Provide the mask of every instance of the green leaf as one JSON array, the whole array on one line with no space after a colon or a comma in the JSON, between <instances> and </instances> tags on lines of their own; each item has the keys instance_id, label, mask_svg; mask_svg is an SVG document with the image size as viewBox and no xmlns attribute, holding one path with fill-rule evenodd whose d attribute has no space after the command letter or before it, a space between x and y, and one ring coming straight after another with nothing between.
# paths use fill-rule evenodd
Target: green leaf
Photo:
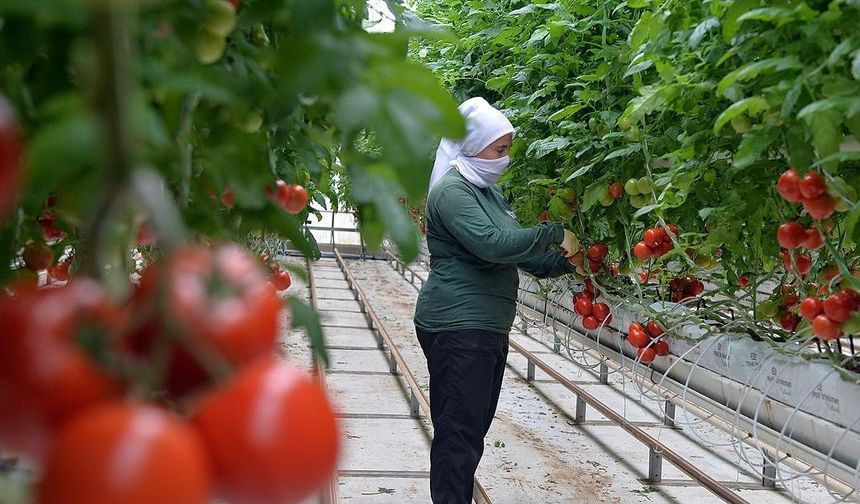
<instances>
[{"instance_id":1,"label":"green leaf","mask_svg":"<svg viewBox=\"0 0 860 504\"><path fill-rule=\"evenodd\" d=\"M849 130L858 141L860 141L860 112L846 119L845 123Z\"/></svg>"},{"instance_id":2,"label":"green leaf","mask_svg":"<svg viewBox=\"0 0 860 504\"><path fill-rule=\"evenodd\" d=\"M830 98L816 101L806 106L798 112L797 119L807 119L808 116L823 112L830 112L843 113L847 116L853 116L860 113L860 98L854 97L848 98L841 97L837 98Z\"/></svg>"},{"instance_id":3,"label":"green leaf","mask_svg":"<svg viewBox=\"0 0 860 504\"><path fill-rule=\"evenodd\" d=\"M585 106L581 104L573 104L567 106L560 110L559 110L548 117L548 121L559 121L573 115Z\"/></svg>"},{"instance_id":4,"label":"green leaf","mask_svg":"<svg viewBox=\"0 0 860 504\"><path fill-rule=\"evenodd\" d=\"M565 182L569 182L580 176L585 174L589 172L594 165L594 162L581 167L568 177L566 178Z\"/></svg>"},{"instance_id":5,"label":"green leaf","mask_svg":"<svg viewBox=\"0 0 860 504\"><path fill-rule=\"evenodd\" d=\"M534 155L534 157L539 159L551 153L564 148L570 144L570 138L564 137L551 137L548 138L537 140L531 143L526 151L526 155Z\"/></svg>"},{"instance_id":6,"label":"green leaf","mask_svg":"<svg viewBox=\"0 0 860 504\"><path fill-rule=\"evenodd\" d=\"M646 8L650 6L650 0L628 0L627 3L628 7L635 9L644 8Z\"/></svg>"},{"instance_id":7,"label":"green leaf","mask_svg":"<svg viewBox=\"0 0 860 504\"><path fill-rule=\"evenodd\" d=\"M583 196L581 211L584 212L588 210L597 203L602 196L607 192L607 183L603 180L598 180L587 187Z\"/></svg>"},{"instance_id":8,"label":"green leaf","mask_svg":"<svg viewBox=\"0 0 860 504\"><path fill-rule=\"evenodd\" d=\"M627 155L641 151L641 144L637 143L633 143L627 147L615 150L608 154L604 159L604 162L615 158L627 156Z\"/></svg>"},{"instance_id":9,"label":"green leaf","mask_svg":"<svg viewBox=\"0 0 860 504\"><path fill-rule=\"evenodd\" d=\"M710 30L720 26L720 19L713 17L709 17L700 23L692 32L688 40L689 45L694 49L698 47L701 41Z\"/></svg>"},{"instance_id":10,"label":"green leaf","mask_svg":"<svg viewBox=\"0 0 860 504\"><path fill-rule=\"evenodd\" d=\"M656 209L662 206L659 204L651 204L642 207L635 212L633 216L635 218L645 215L651 212Z\"/></svg>"},{"instance_id":11,"label":"green leaf","mask_svg":"<svg viewBox=\"0 0 860 504\"><path fill-rule=\"evenodd\" d=\"M630 66L623 76L625 78L643 71L654 66L654 62L650 58Z\"/></svg>"},{"instance_id":12,"label":"green leaf","mask_svg":"<svg viewBox=\"0 0 860 504\"><path fill-rule=\"evenodd\" d=\"M854 53L852 61L852 74L855 79L860 80L860 49Z\"/></svg>"},{"instance_id":13,"label":"green leaf","mask_svg":"<svg viewBox=\"0 0 860 504\"><path fill-rule=\"evenodd\" d=\"M807 167L811 165L815 157L814 151L810 143L807 138L807 131L802 123L793 122L791 126L785 133L785 144L790 164L796 167Z\"/></svg>"},{"instance_id":14,"label":"green leaf","mask_svg":"<svg viewBox=\"0 0 860 504\"><path fill-rule=\"evenodd\" d=\"M799 98L803 88L803 80L799 77L795 82L794 86L787 93L781 108L781 117L783 120L787 119L791 116Z\"/></svg>"},{"instance_id":15,"label":"green leaf","mask_svg":"<svg viewBox=\"0 0 860 504\"><path fill-rule=\"evenodd\" d=\"M851 52L860 42L860 36L856 35L844 40L833 49L827 59L826 63L830 68L840 63L840 60Z\"/></svg>"},{"instance_id":16,"label":"green leaf","mask_svg":"<svg viewBox=\"0 0 860 504\"><path fill-rule=\"evenodd\" d=\"M717 87L718 93L724 94L726 90L737 82L741 82L755 78L764 73L771 73L795 69L802 69L803 65L796 55L792 55L780 58L770 58L760 61L750 63L726 75L719 83Z\"/></svg>"},{"instance_id":17,"label":"green leaf","mask_svg":"<svg viewBox=\"0 0 860 504\"><path fill-rule=\"evenodd\" d=\"M844 222L846 236L851 238L854 243L860 243L860 229L857 225L860 220L860 207L855 208L849 213Z\"/></svg>"},{"instance_id":18,"label":"green leaf","mask_svg":"<svg viewBox=\"0 0 860 504\"><path fill-rule=\"evenodd\" d=\"M809 21L818 16L817 12L809 7L805 2L802 2L793 9L778 7L768 7L753 10L741 16L737 21L742 22L751 20L755 20L774 23L778 26L782 26L788 23L796 21Z\"/></svg>"},{"instance_id":19,"label":"green leaf","mask_svg":"<svg viewBox=\"0 0 860 504\"><path fill-rule=\"evenodd\" d=\"M511 82L512 78L506 75L502 75L491 78L486 81L485 86L488 89L496 91L501 91Z\"/></svg>"},{"instance_id":20,"label":"green leaf","mask_svg":"<svg viewBox=\"0 0 860 504\"><path fill-rule=\"evenodd\" d=\"M758 96L747 98L733 104L720 114L717 119L714 128L714 134L718 133L721 128L735 117L745 114L751 116L759 114L769 108L768 102L762 97Z\"/></svg>"},{"instance_id":21,"label":"green leaf","mask_svg":"<svg viewBox=\"0 0 860 504\"><path fill-rule=\"evenodd\" d=\"M735 0L727 11L723 19L723 38L726 43L730 42L731 40L737 32L739 24L738 19L743 15L755 7L760 6L760 0Z\"/></svg>"},{"instance_id":22,"label":"green leaf","mask_svg":"<svg viewBox=\"0 0 860 504\"><path fill-rule=\"evenodd\" d=\"M372 246L376 240L371 238L378 235L379 230L373 227L377 220L384 224L386 229L397 246L402 257L408 262L415 258L418 252L417 234L412 221L408 216L405 209L398 201L399 188L394 179L395 170L389 165L376 164L364 168L352 167L350 173L352 180L352 186L353 196L358 204L372 205L374 209L373 215L362 215L362 226L369 226L362 232L370 232L368 240Z\"/></svg>"},{"instance_id":23,"label":"green leaf","mask_svg":"<svg viewBox=\"0 0 860 504\"><path fill-rule=\"evenodd\" d=\"M654 38L662 29L664 24L660 15L652 12L644 12L629 36L629 44L632 50L638 50L643 43Z\"/></svg>"},{"instance_id":24,"label":"green leaf","mask_svg":"<svg viewBox=\"0 0 860 504\"><path fill-rule=\"evenodd\" d=\"M763 157L771 143L777 138L779 132L772 128L766 128L764 129L755 129L745 134L733 159L733 166L738 169L747 168Z\"/></svg>"},{"instance_id":25,"label":"green leaf","mask_svg":"<svg viewBox=\"0 0 860 504\"><path fill-rule=\"evenodd\" d=\"M631 117L637 121L641 120L651 112L667 108L669 102L681 94L681 86L673 84L662 86L658 85L650 86L646 86L640 89L641 96L631 100L622 117Z\"/></svg>"},{"instance_id":26,"label":"green leaf","mask_svg":"<svg viewBox=\"0 0 860 504\"><path fill-rule=\"evenodd\" d=\"M812 132L812 142L815 147L819 158L825 159L835 153L839 152L843 137L841 129L842 117L840 112L830 109L806 114L805 118ZM839 166L837 162L829 161L821 165L827 170L832 170Z\"/></svg>"},{"instance_id":27,"label":"green leaf","mask_svg":"<svg viewBox=\"0 0 860 504\"><path fill-rule=\"evenodd\" d=\"M323 362L327 369L329 365L329 360L319 314L315 311L306 303L302 300L293 296L288 296L288 305L291 311L291 323L296 328L303 328L308 336L315 355Z\"/></svg>"}]
</instances>

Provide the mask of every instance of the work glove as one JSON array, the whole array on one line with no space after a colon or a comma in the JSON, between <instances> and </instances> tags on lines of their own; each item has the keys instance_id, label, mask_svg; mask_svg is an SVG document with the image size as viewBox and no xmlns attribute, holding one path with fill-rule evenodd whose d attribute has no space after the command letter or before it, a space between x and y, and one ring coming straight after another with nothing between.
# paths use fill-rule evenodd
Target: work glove
<instances>
[{"instance_id":1,"label":"work glove","mask_svg":"<svg viewBox=\"0 0 860 504\"><path fill-rule=\"evenodd\" d=\"M562 252L565 257L570 257L577 253L580 249L577 237L574 233L566 229L564 231L564 238L561 244Z\"/></svg>"}]
</instances>

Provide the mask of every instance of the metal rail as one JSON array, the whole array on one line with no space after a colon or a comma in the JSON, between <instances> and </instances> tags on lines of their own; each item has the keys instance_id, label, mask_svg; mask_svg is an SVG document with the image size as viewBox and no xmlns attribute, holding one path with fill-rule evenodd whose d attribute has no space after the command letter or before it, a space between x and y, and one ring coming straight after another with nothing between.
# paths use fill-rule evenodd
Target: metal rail
<instances>
[{"instance_id":1,"label":"metal rail","mask_svg":"<svg viewBox=\"0 0 860 504\"><path fill-rule=\"evenodd\" d=\"M322 490L320 497L320 504L340 504L339 479L337 470L332 477ZM318 311L318 299L312 266L310 260L306 258L306 263L308 274L309 301L311 306L314 311ZM314 377L327 396L328 394L325 370L323 362L316 358L316 354L314 353L313 361Z\"/></svg>"},{"instance_id":2,"label":"metal rail","mask_svg":"<svg viewBox=\"0 0 860 504\"><path fill-rule=\"evenodd\" d=\"M662 459L666 459L691 478L726 502L737 504L749 504L749 502L741 497L729 487L710 476L705 472L691 464L682 456L628 420L575 383L565 377L551 366L527 350L514 340L510 340L509 345L529 361L529 378L533 379L535 365L577 396L576 412L576 420L581 423L585 420L585 405L588 404L649 448L649 482L658 483L662 480ZM398 257L388 252L389 264L396 263L395 269L408 280L404 274L408 271L411 275L411 284L415 287L415 279L423 281L427 280L403 263Z\"/></svg>"},{"instance_id":3,"label":"metal rail","mask_svg":"<svg viewBox=\"0 0 860 504\"><path fill-rule=\"evenodd\" d=\"M431 414L429 400L415 378L402 355L397 348L380 318L376 313L362 288L356 281L350 269L336 248L333 253L349 285L361 307L369 326L377 337L377 342L380 349L389 349L389 369L392 374L400 374L406 382L410 390L410 413L414 418L419 418L419 407L427 418L431 420ZM477 504L491 504L491 500L479 481L475 477L473 501Z\"/></svg>"}]
</instances>

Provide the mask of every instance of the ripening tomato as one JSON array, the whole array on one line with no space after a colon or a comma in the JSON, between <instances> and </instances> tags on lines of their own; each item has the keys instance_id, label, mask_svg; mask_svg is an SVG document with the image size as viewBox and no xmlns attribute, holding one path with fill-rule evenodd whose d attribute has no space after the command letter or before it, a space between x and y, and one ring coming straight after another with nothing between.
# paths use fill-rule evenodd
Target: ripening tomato
<instances>
[{"instance_id":1,"label":"ripening tomato","mask_svg":"<svg viewBox=\"0 0 860 504\"><path fill-rule=\"evenodd\" d=\"M598 328L601 322L595 317L590 315L584 317L582 323L583 327L588 330L594 330Z\"/></svg>"},{"instance_id":2,"label":"ripening tomato","mask_svg":"<svg viewBox=\"0 0 860 504\"><path fill-rule=\"evenodd\" d=\"M669 354L670 348L668 342L662 340L656 342L653 346L656 356L665 356Z\"/></svg>"},{"instance_id":3,"label":"ripening tomato","mask_svg":"<svg viewBox=\"0 0 860 504\"><path fill-rule=\"evenodd\" d=\"M621 183L616 181L609 186L609 192L614 199L621 198L624 194L624 188Z\"/></svg>"},{"instance_id":4,"label":"ripening tomato","mask_svg":"<svg viewBox=\"0 0 860 504\"><path fill-rule=\"evenodd\" d=\"M804 208L814 220L822 220L831 216L835 210L835 202L833 198L825 193L815 198L802 200Z\"/></svg>"},{"instance_id":5,"label":"ripening tomato","mask_svg":"<svg viewBox=\"0 0 860 504\"><path fill-rule=\"evenodd\" d=\"M633 254L637 259L644 260L654 257L654 252L644 241L640 241L635 245L633 250Z\"/></svg>"},{"instance_id":6,"label":"ripening tomato","mask_svg":"<svg viewBox=\"0 0 860 504\"><path fill-rule=\"evenodd\" d=\"M842 333L842 324L834 321L822 314L817 316L812 322L813 332L818 338L825 341L829 340L838 339Z\"/></svg>"},{"instance_id":7,"label":"ripening tomato","mask_svg":"<svg viewBox=\"0 0 860 504\"><path fill-rule=\"evenodd\" d=\"M182 504L209 503L212 479L202 439L195 429L178 417L154 406L113 402L86 410L72 420L59 431L37 491L39 504L69 503L74 504Z\"/></svg>"},{"instance_id":8,"label":"ripening tomato","mask_svg":"<svg viewBox=\"0 0 860 504\"><path fill-rule=\"evenodd\" d=\"M645 348L637 348L637 358L643 363L648 364L652 363L656 356L656 350L652 347Z\"/></svg>"},{"instance_id":9,"label":"ripening tomato","mask_svg":"<svg viewBox=\"0 0 860 504\"><path fill-rule=\"evenodd\" d=\"M335 416L323 390L302 371L267 357L244 368L221 388L204 397L193 416L193 422L201 432L212 462L219 492L228 501L240 503L294 503L308 496L325 483L334 471L340 443Z\"/></svg>"},{"instance_id":10,"label":"ripening tomato","mask_svg":"<svg viewBox=\"0 0 860 504\"><path fill-rule=\"evenodd\" d=\"M812 297L806 297L800 304L799 310L802 317L808 320L813 320L817 316L822 313L823 308L821 303L819 299Z\"/></svg>"},{"instance_id":11,"label":"ripening tomato","mask_svg":"<svg viewBox=\"0 0 860 504\"><path fill-rule=\"evenodd\" d=\"M0 298L0 425L0 445L39 461L55 428L84 407L111 399L121 392L122 386L120 381L108 375L80 345L84 344L101 355L108 355L124 327L125 317L119 308L110 301L97 282L85 278L80 278L65 287L53 289L36 289L32 287L13 287L15 296Z\"/></svg>"},{"instance_id":12,"label":"ripening tomato","mask_svg":"<svg viewBox=\"0 0 860 504\"><path fill-rule=\"evenodd\" d=\"M850 300L839 294L834 294L827 297L822 304L823 312L827 317L833 321L841 323L844 322L850 318L853 311Z\"/></svg>"},{"instance_id":13,"label":"ripening tomato","mask_svg":"<svg viewBox=\"0 0 860 504\"><path fill-rule=\"evenodd\" d=\"M668 224L668 226L667 226L672 235L675 235L673 236L677 237L679 233L679 231L678 227L674 224Z\"/></svg>"},{"instance_id":14,"label":"ripening tomato","mask_svg":"<svg viewBox=\"0 0 860 504\"><path fill-rule=\"evenodd\" d=\"M575 312L583 317L591 315L593 310L593 305L592 300L586 297L582 297L575 301L574 308Z\"/></svg>"},{"instance_id":15,"label":"ripening tomato","mask_svg":"<svg viewBox=\"0 0 860 504\"><path fill-rule=\"evenodd\" d=\"M803 243L806 238L806 229L801 225L795 222L788 222L779 226L777 236L779 244L783 247L790 250L798 247Z\"/></svg>"},{"instance_id":16,"label":"ripening tomato","mask_svg":"<svg viewBox=\"0 0 860 504\"><path fill-rule=\"evenodd\" d=\"M647 331L649 335L653 338L659 337L664 333L663 329L657 321L650 321L647 325Z\"/></svg>"},{"instance_id":17,"label":"ripening tomato","mask_svg":"<svg viewBox=\"0 0 860 504\"><path fill-rule=\"evenodd\" d=\"M804 199L799 187L800 177L795 168L790 168L779 177L778 184L778 191L785 200L791 203L800 203Z\"/></svg>"},{"instance_id":18,"label":"ripening tomato","mask_svg":"<svg viewBox=\"0 0 860 504\"><path fill-rule=\"evenodd\" d=\"M302 185L292 184L287 187L282 204L283 208L289 213L294 214L298 214L302 212L308 204L309 198L308 192Z\"/></svg>"},{"instance_id":19,"label":"ripening tomato","mask_svg":"<svg viewBox=\"0 0 860 504\"><path fill-rule=\"evenodd\" d=\"M169 338L169 363L166 383L168 391L175 395L182 395L206 383L216 369L203 367L199 360L200 352L205 352L208 363L238 366L273 352L278 332L278 314L281 303L255 256L237 245L227 244L211 248L189 247L177 250L163 262L154 264L144 271L140 285L133 295L134 310L138 318L129 338L129 345L133 351L144 358L150 358L156 349L160 338Z\"/></svg>"},{"instance_id":20,"label":"ripening tomato","mask_svg":"<svg viewBox=\"0 0 860 504\"><path fill-rule=\"evenodd\" d=\"M642 348L648 345L650 339L644 330L636 329L631 329L628 333L628 341L633 347L638 348Z\"/></svg>"},{"instance_id":21,"label":"ripening tomato","mask_svg":"<svg viewBox=\"0 0 860 504\"><path fill-rule=\"evenodd\" d=\"M16 116L13 107L4 97L0 94L0 222L7 216L15 205L22 177L22 151Z\"/></svg>"},{"instance_id":22,"label":"ripening tomato","mask_svg":"<svg viewBox=\"0 0 860 504\"><path fill-rule=\"evenodd\" d=\"M233 191L231 187L227 186L223 191L221 195L221 202L226 208L231 209L235 206L235 196Z\"/></svg>"},{"instance_id":23,"label":"ripening tomato","mask_svg":"<svg viewBox=\"0 0 860 504\"><path fill-rule=\"evenodd\" d=\"M823 177L818 173L814 171L809 171L799 181L799 189L801 194L804 199L813 199L820 196L826 192L827 186Z\"/></svg>"},{"instance_id":24,"label":"ripening tomato","mask_svg":"<svg viewBox=\"0 0 860 504\"><path fill-rule=\"evenodd\" d=\"M606 303L598 303L593 305L592 314L599 322L603 322L607 320L611 313L610 308Z\"/></svg>"}]
</instances>

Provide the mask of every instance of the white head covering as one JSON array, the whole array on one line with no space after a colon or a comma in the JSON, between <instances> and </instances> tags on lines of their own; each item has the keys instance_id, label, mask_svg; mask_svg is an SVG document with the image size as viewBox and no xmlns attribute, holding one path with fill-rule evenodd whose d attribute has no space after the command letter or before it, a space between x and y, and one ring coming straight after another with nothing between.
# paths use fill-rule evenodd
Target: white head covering
<instances>
[{"instance_id":1,"label":"white head covering","mask_svg":"<svg viewBox=\"0 0 860 504\"><path fill-rule=\"evenodd\" d=\"M467 132L465 138L459 143L447 138L442 139L438 148L429 186L430 190L451 167L455 167L471 183L482 188L489 187L496 183L510 162L509 156L494 160L476 158L478 154L502 136L515 133L513 126L507 118L480 96L465 101L458 108L465 120Z\"/></svg>"}]
</instances>

